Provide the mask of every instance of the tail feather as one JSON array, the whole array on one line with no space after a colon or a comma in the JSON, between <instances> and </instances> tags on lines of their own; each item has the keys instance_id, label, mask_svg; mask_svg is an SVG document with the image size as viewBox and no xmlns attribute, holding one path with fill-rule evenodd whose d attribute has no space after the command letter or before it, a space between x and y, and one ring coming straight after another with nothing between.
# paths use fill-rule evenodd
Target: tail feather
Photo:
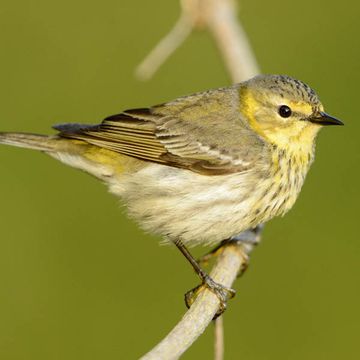
<instances>
[{"instance_id":1,"label":"tail feather","mask_svg":"<svg viewBox=\"0 0 360 360\"><path fill-rule=\"evenodd\" d=\"M12 133L0 132L0 144L5 144L25 148L43 151L51 152L56 150L57 146L56 136L51 136L34 134L22 133Z\"/></svg>"},{"instance_id":2,"label":"tail feather","mask_svg":"<svg viewBox=\"0 0 360 360\"><path fill-rule=\"evenodd\" d=\"M107 181L116 173L121 172L123 167L129 165L129 159L120 154L105 149L101 150L96 146L81 140L64 138L57 135L44 135L24 133L0 132L0 144L4 144L41 151L46 153L52 157L68 165L86 172L102 180Z\"/></svg>"}]
</instances>

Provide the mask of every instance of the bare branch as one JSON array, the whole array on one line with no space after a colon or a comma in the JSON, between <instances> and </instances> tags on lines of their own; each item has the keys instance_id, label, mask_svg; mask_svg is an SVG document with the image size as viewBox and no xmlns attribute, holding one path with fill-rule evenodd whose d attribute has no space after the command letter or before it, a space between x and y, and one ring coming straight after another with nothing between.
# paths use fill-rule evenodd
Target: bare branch
<instances>
[{"instance_id":1,"label":"bare branch","mask_svg":"<svg viewBox=\"0 0 360 360\"><path fill-rule=\"evenodd\" d=\"M223 321L223 317L221 316L215 320L214 333L214 340L215 338L214 345L214 360L223 360L224 356L224 338Z\"/></svg>"},{"instance_id":2,"label":"bare branch","mask_svg":"<svg viewBox=\"0 0 360 360\"><path fill-rule=\"evenodd\" d=\"M207 18L208 23L208 27L215 39L217 45L223 58L233 82L240 82L246 79L254 76L259 73L259 69L248 40L246 34L236 16L235 4L233 0L207 0L212 4L210 13Z\"/></svg>"},{"instance_id":3,"label":"bare branch","mask_svg":"<svg viewBox=\"0 0 360 360\"><path fill-rule=\"evenodd\" d=\"M259 69L246 35L236 16L236 8L234 0L181 0L182 13L179 19L171 31L165 36L136 69L136 76L142 80L149 80L159 68L166 60L185 40L194 28L201 29L208 29L213 36L223 58L226 66L233 82L240 82L259 73Z\"/></svg>"},{"instance_id":4,"label":"bare branch","mask_svg":"<svg viewBox=\"0 0 360 360\"><path fill-rule=\"evenodd\" d=\"M207 289L204 289L199 295L181 320L160 343L156 346L148 353L141 358L141 360L155 360L165 359L167 360L178 359L204 331L212 320L219 307L219 299L215 294ZM225 286L230 287L234 281L241 267L247 260L247 250L241 246L235 244L226 246L218 258L217 262L213 268L210 275L215 281Z\"/></svg>"},{"instance_id":5,"label":"bare branch","mask_svg":"<svg viewBox=\"0 0 360 360\"><path fill-rule=\"evenodd\" d=\"M182 43L192 31L192 24L188 16L183 13L175 25L170 32L166 35L137 67L135 73L137 77L141 80L146 80L150 79L159 68L166 60Z\"/></svg>"}]
</instances>

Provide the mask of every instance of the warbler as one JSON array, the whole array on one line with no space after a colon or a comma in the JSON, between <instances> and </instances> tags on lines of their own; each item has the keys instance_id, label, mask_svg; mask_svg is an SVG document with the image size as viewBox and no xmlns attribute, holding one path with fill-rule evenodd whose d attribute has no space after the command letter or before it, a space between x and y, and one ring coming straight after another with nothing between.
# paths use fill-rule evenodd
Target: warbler
<instances>
[{"instance_id":1,"label":"warbler","mask_svg":"<svg viewBox=\"0 0 360 360\"><path fill-rule=\"evenodd\" d=\"M276 216L285 214L293 205L298 196L309 168L314 159L315 137L323 125L344 125L341 121L325 113L323 106L315 92L305 83L285 75L259 75L247 81L231 86L193 94L154 107L129 110L106 118L98 125L66 124L53 126L59 132L55 135L42 135L19 133L0 133L0 143L18 146L42 151L68 165L85 171L103 181L112 193L121 198L127 207L129 216L137 221L145 230L162 236L165 242L175 243L196 269L204 284L219 294L221 288L206 275L191 256L185 246L217 244L224 240L267 221Z\"/></svg>"}]
</instances>

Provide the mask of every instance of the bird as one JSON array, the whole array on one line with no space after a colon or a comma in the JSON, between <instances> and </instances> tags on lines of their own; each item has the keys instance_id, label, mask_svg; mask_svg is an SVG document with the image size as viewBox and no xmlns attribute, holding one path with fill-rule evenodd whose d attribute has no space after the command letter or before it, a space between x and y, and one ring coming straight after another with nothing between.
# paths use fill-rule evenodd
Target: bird
<instances>
[{"instance_id":1,"label":"bird","mask_svg":"<svg viewBox=\"0 0 360 360\"><path fill-rule=\"evenodd\" d=\"M67 123L53 126L58 132L54 135L44 135L13 132L0 132L0 143L41 151L66 164L91 174L106 184L110 192L119 197L126 206L129 217L135 220L145 231L161 236L163 242L175 244L190 262L202 280L202 285L210 289L219 297L222 309L226 307L226 298L234 292L213 281L191 255L187 248L198 245L215 245L266 222L276 216L282 216L292 208L299 194L314 157L316 136L322 127L330 125L344 125L341 121L327 114L315 91L303 82L285 75L259 75L240 83L180 97L172 101L146 108L131 109L106 118L98 125Z\"/></svg>"}]
</instances>

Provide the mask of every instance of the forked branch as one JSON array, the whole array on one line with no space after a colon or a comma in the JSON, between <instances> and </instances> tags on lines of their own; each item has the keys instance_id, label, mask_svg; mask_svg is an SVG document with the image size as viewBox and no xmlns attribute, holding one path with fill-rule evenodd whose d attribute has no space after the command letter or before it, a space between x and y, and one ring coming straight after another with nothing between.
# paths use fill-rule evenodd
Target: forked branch
<instances>
[{"instance_id":1,"label":"forked branch","mask_svg":"<svg viewBox=\"0 0 360 360\"><path fill-rule=\"evenodd\" d=\"M158 69L166 60L186 39L194 29L208 30L212 34L219 49L232 80L234 83L242 81L259 73L259 68L245 32L237 18L236 13L236 4L234 0L181 0L181 4L182 12L179 19L171 30L156 46L141 63L136 70L137 77L143 80L151 78Z\"/></svg>"}]
</instances>

